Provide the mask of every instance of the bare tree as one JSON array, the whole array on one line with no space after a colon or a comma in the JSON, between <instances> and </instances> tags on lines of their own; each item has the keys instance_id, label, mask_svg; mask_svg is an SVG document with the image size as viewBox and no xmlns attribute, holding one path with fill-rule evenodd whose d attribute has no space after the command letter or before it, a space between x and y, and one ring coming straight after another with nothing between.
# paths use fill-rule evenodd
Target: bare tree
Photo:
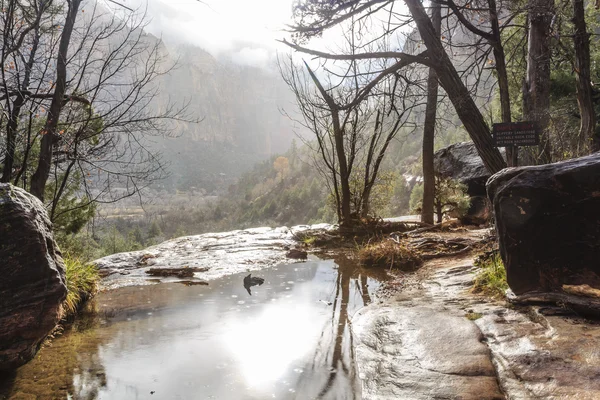
<instances>
[{"instance_id":1,"label":"bare tree","mask_svg":"<svg viewBox=\"0 0 600 400\"><path fill-rule=\"evenodd\" d=\"M434 219L435 183L434 158L434 143L438 96L438 85L437 76L434 68L429 68L427 86L427 101L423 131L422 157L423 173L423 196L421 214L421 221L433 225ZM438 36L440 35L441 29L441 8L440 4L433 4L431 15L432 22Z\"/></svg>"},{"instance_id":2,"label":"bare tree","mask_svg":"<svg viewBox=\"0 0 600 400\"><path fill-rule=\"evenodd\" d=\"M165 174L159 153L151 149L148 139L154 135L165 135L172 131L178 121L197 122L186 114L186 103L176 106L171 102L158 104L156 100L160 90L159 78L174 66L166 64L160 41L145 34L146 19L144 12L127 12L116 15L95 3L80 9L80 2L73 0L66 11L61 8L46 8L46 13L26 35L15 61L15 79L4 85L0 94L4 109L13 109L13 145L6 144L0 148L4 157L3 179L30 189L35 195L48 201L52 220L76 209L135 195ZM76 194L80 201L70 201L67 207L59 207L60 202L74 184L78 187ZM14 113L16 100L22 101L22 109L29 112ZM62 26L61 20L69 23L71 32Z\"/></svg>"},{"instance_id":3,"label":"bare tree","mask_svg":"<svg viewBox=\"0 0 600 400\"><path fill-rule=\"evenodd\" d=\"M56 75L55 88L44 129L42 131L42 136L37 168L31 179L30 192L43 201L45 188L50 172L52 154L53 146L58 142L59 138L57 131L60 115L65 102L64 97L66 92L67 76L67 63L68 51L81 0L67 0L68 8L64 23L59 46L56 57Z\"/></svg>"},{"instance_id":4,"label":"bare tree","mask_svg":"<svg viewBox=\"0 0 600 400\"><path fill-rule=\"evenodd\" d=\"M415 96L409 87L400 75L390 75L376 85L368 86L371 82L368 77L386 69L385 65L380 65L376 71L370 69L373 65L349 63L348 69L353 78L348 80L346 84L325 86L314 71L305 62L303 70L295 65L291 56L285 64L280 63L280 68L285 81L296 95L297 102L302 115L302 123L314 133L317 151L324 166L323 174L326 178L336 203L339 222L344 227L351 228L358 217L368 217L372 212L370 200L380 172L382 163L390 144L401 129L406 127L411 110L416 107ZM361 84L361 79L365 81L368 85ZM359 182L358 186L350 182Z\"/></svg>"},{"instance_id":5,"label":"bare tree","mask_svg":"<svg viewBox=\"0 0 600 400\"><path fill-rule=\"evenodd\" d=\"M314 36L333 26L338 25L353 18L362 22L369 16L387 8L390 20L399 18L398 22L388 22L384 31L374 39L388 37L414 22L427 50L415 56L402 51L357 52L350 54L334 54L313 50L299 44L287 43L291 47L299 51L326 59L341 60L386 59L398 61L385 73L394 73L412 63L419 63L435 69L440 83L446 92L464 126L474 143L484 163L490 172L497 172L506 166L499 152L493 145L489 128L484 118L445 50L421 2L416 0L405 0L411 19L394 9L395 1L375 0L369 1L357 0L342 2L329 2L325 4L315 0L307 0L297 5L298 25L293 27L297 41ZM374 84L383 77L378 76L374 80Z\"/></svg>"}]
</instances>

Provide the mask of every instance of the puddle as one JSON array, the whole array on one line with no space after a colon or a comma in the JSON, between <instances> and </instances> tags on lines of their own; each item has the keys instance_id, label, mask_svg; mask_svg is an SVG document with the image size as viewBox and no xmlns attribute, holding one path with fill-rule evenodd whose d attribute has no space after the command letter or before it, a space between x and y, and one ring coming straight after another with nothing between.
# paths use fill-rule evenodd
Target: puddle
<instances>
[{"instance_id":1,"label":"puddle","mask_svg":"<svg viewBox=\"0 0 600 400\"><path fill-rule=\"evenodd\" d=\"M349 262L327 260L280 266L252 273L265 280L262 285L253 286L249 295L243 284L244 274L231 275L211 282L208 286L187 286L175 283L138 287L127 287L99 294L92 305L94 312L81 318L73 329L42 350L34 360L9 377L0 378L0 398L81 399L360 399L360 384L356 374L349 317L371 301L380 282Z\"/></svg>"}]
</instances>

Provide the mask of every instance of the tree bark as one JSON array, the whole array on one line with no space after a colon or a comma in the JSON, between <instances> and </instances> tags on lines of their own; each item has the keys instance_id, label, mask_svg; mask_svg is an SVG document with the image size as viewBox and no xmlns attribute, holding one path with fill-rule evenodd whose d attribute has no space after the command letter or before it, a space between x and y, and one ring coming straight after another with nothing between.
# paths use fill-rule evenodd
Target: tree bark
<instances>
[{"instance_id":1,"label":"tree bark","mask_svg":"<svg viewBox=\"0 0 600 400\"><path fill-rule=\"evenodd\" d=\"M437 75L435 69L429 67L427 86L427 101L425 115L423 134L422 155L423 183L423 194L421 216L421 221L430 224L434 223L435 176L434 165L434 142L438 94L438 84ZM438 38L439 38L441 29L441 4L432 1L431 6L431 21Z\"/></svg>"},{"instance_id":2,"label":"tree bark","mask_svg":"<svg viewBox=\"0 0 600 400\"><path fill-rule=\"evenodd\" d=\"M509 86L504 48L501 41L496 0L488 0L489 13L492 32L492 39L491 43L493 50L499 90L501 107L502 122L507 123L512 122L510 102ZM511 146L506 148L506 155L507 165L511 167L518 166L518 146Z\"/></svg>"},{"instance_id":3,"label":"tree bark","mask_svg":"<svg viewBox=\"0 0 600 400\"><path fill-rule=\"evenodd\" d=\"M577 84L577 98L581 119L579 133L579 138L580 152L585 152L588 148L594 151L600 150L600 137L595 135L596 119L592 97L590 58L590 33L587 32L585 17L585 9L583 0L573 0L573 22L575 29L573 37L575 53L575 68Z\"/></svg>"},{"instance_id":4,"label":"tree bark","mask_svg":"<svg viewBox=\"0 0 600 400\"><path fill-rule=\"evenodd\" d=\"M44 191L49 175L51 166L53 147L58 139L57 130L60 114L63 108L67 77L67 55L70 42L79 7L82 0L69 0L68 5L67 17L65 21L57 55L57 59L55 89L43 132L37 169L31 179L30 193L43 201L44 197Z\"/></svg>"},{"instance_id":5,"label":"tree bark","mask_svg":"<svg viewBox=\"0 0 600 400\"><path fill-rule=\"evenodd\" d=\"M339 110L332 110L334 138L340 173L341 199L341 208L342 218L340 222L340 226L348 226L352 225L350 201L351 196L349 180L348 166L346 158L343 137L343 129L340 123L339 114Z\"/></svg>"},{"instance_id":6,"label":"tree bark","mask_svg":"<svg viewBox=\"0 0 600 400\"><path fill-rule=\"evenodd\" d=\"M490 130L478 108L456 70L443 47L440 38L436 34L435 30L420 0L405 0L410 12L414 19L420 34L428 50L431 65L436 71L438 79L451 101L462 123L472 139L479 154L488 171L493 174L505 168L506 164L498 149L494 147Z\"/></svg>"},{"instance_id":7,"label":"tree bark","mask_svg":"<svg viewBox=\"0 0 600 400\"><path fill-rule=\"evenodd\" d=\"M524 96L527 100L528 106L525 110L525 119L536 121L541 132L540 143L536 163L546 164L552 161L552 151L548 128L550 120L549 110L550 106L550 59L551 55L550 42L551 25L554 14L554 0L529 0L528 31L528 53L527 70Z\"/></svg>"},{"instance_id":8,"label":"tree bark","mask_svg":"<svg viewBox=\"0 0 600 400\"><path fill-rule=\"evenodd\" d=\"M334 144L339 165L339 169L341 192L340 206L341 210L340 226L352 226L351 209L350 205L351 201L351 196L349 178L349 171L344 144L344 134L342 125L339 116L340 112L340 108L332 97L327 93L314 73L305 61L305 65L313 81L327 104L332 117L334 140Z\"/></svg>"}]
</instances>

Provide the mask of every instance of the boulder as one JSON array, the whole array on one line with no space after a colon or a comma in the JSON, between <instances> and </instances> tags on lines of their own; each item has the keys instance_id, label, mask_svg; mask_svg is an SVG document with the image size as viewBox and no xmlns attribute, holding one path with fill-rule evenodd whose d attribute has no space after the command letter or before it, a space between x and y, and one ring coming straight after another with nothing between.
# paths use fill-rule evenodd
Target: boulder
<instances>
[{"instance_id":1,"label":"boulder","mask_svg":"<svg viewBox=\"0 0 600 400\"><path fill-rule=\"evenodd\" d=\"M585 293L594 293L594 289L600 289L600 153L589 156L547 165L505 169L491 177L487 184L488 195L493 204L500 249L507 273L508 284L516 296L545 294L539 297L560 299L573 304L591 304L599 300L592 295L585 298ZM573 287L586 287L591 290L573 290Z\"/></svg>"},{"instance_id":2,"label":"boulder","mask_svg":"<svg viewBox=\"0 0 600 400\"><path fill-rule=\"evenodd\" d=\"M61 305L66 296L64 264L59 250L52 236L51 224L44 206L39 200L23 190L8 184L0 184L0 352L0 370L12 370L30 361L35 355L45 337L54 329L60 317Z\"/></svg>"},{"instance_id":3,"label":"boulder","mask_svg":"<svg viewBox=\"0 0 600 400\"><path fill-rule=\"evenodd\" d=\"M471 198L471 205L465 216L461 219L461 223L478 225L486 223L491 218L491 206L487 198L486 191L486 182L491 176L478 153L475 146L472 142L462 142L448 146L437 151L434 156L434 168L437 174L445 178L449 178L459 181L467 186L467 193Z\"/></svg>"},{"instance_id":4,"label":"boulder","mask_svg":"<svg viewBox=\"0 0 600 400\"><path fill-rule=\"evenodd\" d=\"M471 196L486 196L486 183L491 175L485 166L475 147L474 143L470 142L462 142L448 146L437 151L434 156L434 168L437 174L445 178L450 178L459 181L467 186L467 193Z\"/></svg>"}]
</instances>

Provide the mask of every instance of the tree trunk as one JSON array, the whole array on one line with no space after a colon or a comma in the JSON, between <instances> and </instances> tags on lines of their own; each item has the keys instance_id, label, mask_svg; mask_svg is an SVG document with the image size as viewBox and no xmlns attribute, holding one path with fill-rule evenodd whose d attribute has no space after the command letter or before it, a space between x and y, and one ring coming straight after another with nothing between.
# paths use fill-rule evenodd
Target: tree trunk
<instances>
[{"instance_id":1,"label":"tree trunk","mask_svg":"<svg viewBox=\"0 0 600 400\"><path fill-rule=\"evenodd\" d=\"M494 147L490 130L478 108L449 58L420 0L405 0L410 12L414 19L420 34L427 48L432 65L436 72L440 83L451 100L458 115L474 143L483 162L490 173L495 173L507 167L498 149Z\"/></svg>"},{"instance_id":2,"label":"tree trunk","mask_svg":"<svg viewBox=\"0 0 600 400\"><path fill-rule=\"evenodd\" d=\"M507 123L512 122L511 113L509 87L504 49L501 40L501 36L499 26L497 7L495 0L488 0L489 13L493 39L491 43L495 60L500 98L501 108L502 122ZM507 165L511 167L518 166L518 146L511 146L506 148L506 155Z\"/></svg>"},{"instance_id":3,"label":"tree trunk","mask_svg":"<svg viewBox=\"0 0 600 400\"><path fill-rule=\"evenodd\" d=\"M366 185L363 191L362 200L362 205L361 209L360 214L362 218L366 218L369 216L370 210L370 197L372 189L372 185Z\"/></svg>"},{"instance_id":4,"label":"tree trunk","mask_svg":"<svg viewBox=\"0 0 600 400\"><path fill-rule=\"evenodd\" d=\"M549 109L550 105L550 59L551 55L550 44L550 36L552 19L554 15L554 0L529 0L528 34L528 52L527 71L525 88L530 106L525 111L525 116L527 120L537 121L541 134L538 157L536 163L546 164L552 162L551 151L551 144L548 131L550 119Z\"/></svg>"},{"instance_id":5,"label":"tree trunk","mask_svg":"<svg viewBox=\"0 0 600 400\"><path fill-rule=\"evenodd\" d=\"M351 196L349 178L349 171L344 144L344 134L342 125L339 118L340 109L333 98L327 92L323 87L311 68L304 62L311 78L317 87L323 98L327 104L332 117L335 150L339 165L339 172L341 191L341 198L337 204L341 211L341 218L338 217L340 226L352 226L351 209L350 205L351 201Z\"/></svg>"},{"instance_id":6,"label":"tree trunk","mask_svg":"<svg viewBox=\"0 0 600 400\"><path fill-rule=\"evenodd\" d=\"M82 0L72 0L68 2L68 10L58 50L57 59L55 89L43 132L37 169L31 179L30 192L39 199L43 201L44 197L44 191L49 175L51 166L53 147L58 139L57 128L61 112L63 107L64 97L66 91L67 71L67 55L73 29L78 12L79 7Z\"/></svg>"},{"instance_id":7,"label":"tree trunk","mask_svg":"<svg viewBox=\"0 0 600 400\"><path fill-rule=\"evenodd\" d=\"M15 151L16 147L16 141L18 122L22 106L25 102L25 97L21 94L15 99L6 127L6 152L4 160L4 164L2 174L0 181L4 183L10 182L12 176L12 172L14 164Z\"/></svg>"},{"instance_id":8,"label":"tree trunk","mask_svg":"<svg viewBox=\"0 0 600 400\"><path fill-rule=\"evenodd\" d=\"M429 72L427 84L427 100L423 134L422 157L423 181L423 194L421 216L421 221L430 224L434 223L435 176L434 165L434 142L438 94L438 82L435 69L429 67ZM431 6L431 21L438 37L440 36L441 26L441 4L432 1Z\"/></svg>"},{"instance_id":9,"label":"tree trunk","mask_svg":"<svg viewBox=\"0 0 600 400\"><path fill-rule=\"evenodd\" d=\"M339 110L332 110L334 139L339 166L340 174L341 198L341 208L342 218L339 224L347 227L352 225L351 210L350 204L351 200L348 167L345 152L343 137L343 129L341 126L339 118Z\"/></svg>"},{"instance_id":10,"label":"tree trunk","mask_svg":"<svg viewBox=\"0 0 600 400\"><path fill-rule=\"evenodd\" d=\"M575 56L575 68L577 83L577 98L581 119L579 133L579 142L580 152L584 152L588 149L596 150L600 150L600 137L595 135L596 119L592 97L591 77L590 66L590 35L587 31L585 16L584 0L573 0L573 22L575 29L573 38L574 42Z\"/></svg>"},{"instance_id":11,"label":"tree trunk","mask_svg":"<svg viewBox=\"0 0 600 400\"><path fill-rule=\"evenodd\" d=\"M441 204L437 204L436 206L436 210L437 222L438 224L442 222L443 218L443 207Z\"/></svg>"}]
</instances>

